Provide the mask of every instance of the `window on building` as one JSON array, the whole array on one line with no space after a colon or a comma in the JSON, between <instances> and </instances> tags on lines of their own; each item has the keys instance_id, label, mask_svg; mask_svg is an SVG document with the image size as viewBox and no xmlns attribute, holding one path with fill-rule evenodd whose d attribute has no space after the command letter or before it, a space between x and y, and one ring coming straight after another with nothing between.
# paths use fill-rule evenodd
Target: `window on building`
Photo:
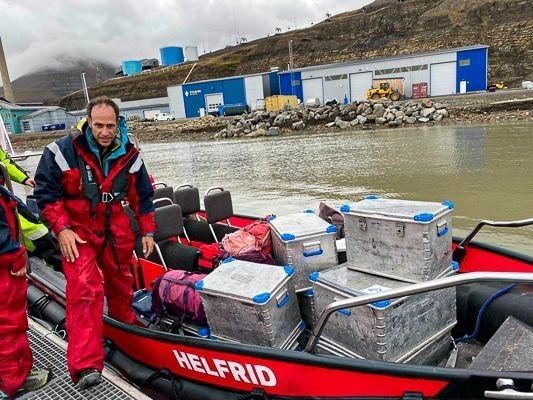
<instances>
[{"instance_id":1,"label":"window on building","mask_svg":"<svg viewBox=\"0 0 533 400\"><path fill-rule=\"evenodd\" d=\"M459 60L459 66L470 66L470 59L462 59L464 60Z\"/></svg>"},{"instance_id":2,"label":"window on building","mask_svg":"<svg viewBox=\"0 0 533 400\"><path fill-rule=\"evenodd\" d=\"M10 133L12 132L11 128L11 124L9 123L4 122L5 127L7 132Z\"/></svg>"},{"instance_id":3,"label":"window on building","mask_svg":"<svg viewBox=\"0 0 533 400\"><path fill-rule=\"evenodd\" d=\"M30 122L28 121L24 121L22 122L23 128L23 130L26 132L31 131L31 129Z\"/></svg>"},{"instance_id":4,"label":"window on building","mask_svg":"<svg viewBox=\"0 0 533 400\"><path fill-rule=\"evenodd\" d=\"M427 70L429 65L425 64L421 64L423 65L418 65L403 67L399 67L386 69L376 70L374 71L374 75L378 76L385 75L391 75L404 73L412 71L416 71Z\"/></svg>"},{"instance_id":5,"label":"window on building","mask_svg":"<svg viewBox=\"0 0 533 400\"><path fill-rule=\"evenodd\" d=\"M338 75L326 76L325 79L327 81L333 81L347 79L347 75L345 74L340 74L342 75Z\"/></svg>"}]
</instances>

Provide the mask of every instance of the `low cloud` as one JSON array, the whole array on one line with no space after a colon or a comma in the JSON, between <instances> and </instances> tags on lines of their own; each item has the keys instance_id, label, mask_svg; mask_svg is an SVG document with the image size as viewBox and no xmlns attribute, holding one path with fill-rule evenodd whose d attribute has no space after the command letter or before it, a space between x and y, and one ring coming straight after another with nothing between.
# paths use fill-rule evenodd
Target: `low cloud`
<instances>
[{"instance_id":1,"label":"low cloud","mask_svg":"<svg viewBox=\"0 0 533 400\"><path fill-rule=\"evenodd\" d=\"M250 41L273 34L277 27L283 31L303 28L324 20L327 13L334 15L343 12L358 9L373 0L257 0L252 2L241 0L153 0L149 3L130 0L86 0L82 1L64 0L57 1L27 0L0 0L0 31L11 80L30 72L48 67L57 67L73 59L105 61L117 66L125 59L160 58L159 48L167 46L197 46L199 55L235 44L240 37Z\"/></svg>"}]
</instances>

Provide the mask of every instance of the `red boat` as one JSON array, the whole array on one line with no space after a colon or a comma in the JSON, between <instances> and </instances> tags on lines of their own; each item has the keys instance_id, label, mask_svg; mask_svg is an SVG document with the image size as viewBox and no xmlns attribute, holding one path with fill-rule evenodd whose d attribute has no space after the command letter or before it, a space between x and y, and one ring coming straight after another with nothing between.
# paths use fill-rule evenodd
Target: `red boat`
<instances>
[{"instance_id":1,"label":"red boat","mask_svg":"<svg viewBox=\"0 0 533 400\"><path fill-rule=\"evenodd\" d=\"M308 331L299 351L276 349L199 337L180 330L170 331L128 325L104 316L107 360L128 379L156 396L180 399L419 399L427 398L444 399L478 398L533 399L533 358L519 368L505 369L506 361L516 356L509 347L503 346L503 353L494 355L496 361L485 369L469 369L472 357L458 355L451 341L447 352L437 365L421 365L316 354L316 345L329 318L334 312L387 299L392 299L449 287L457 287L457 325L452 332L455 338L477 333L472 339L477 355L510 315L524 323L523 340L532 335L533 315L533 258L473 241L475 235L485 224L510 229L533 224L533 219L512 222L482 221L465 240L454 238L454 258L461 265L457 275L409 285L386 291L335 301L322 311L312 332ZM65 323L61 311L65 301L63 278L38 260L32 260L32 271L30 275L29 308L31 314L48 321L51 330L60 331ZM150 282L165 271L165 266L140 258L135 269L137 289L148 287ZM253 217L232 215L228 220L231 225L241 227L253 221ZM181 235L185 243L200 248L204 243L192 239L190 233ZM200 265L208 268L211 257L205 250L200 257ZM223 224L214 224L207 234L221 228ZM205 213L193 224L205 223ZM521 340L515 336L512 343L516 345ZM507 288L511 283L517 283L517 287Z\"/></svg>"}]
</instances>

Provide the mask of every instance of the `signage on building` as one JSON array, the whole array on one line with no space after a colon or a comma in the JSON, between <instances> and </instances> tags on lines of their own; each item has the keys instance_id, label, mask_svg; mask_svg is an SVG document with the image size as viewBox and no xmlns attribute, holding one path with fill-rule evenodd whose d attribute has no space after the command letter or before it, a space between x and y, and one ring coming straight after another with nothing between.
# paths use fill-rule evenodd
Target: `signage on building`
<instances>
[{"instance_id":1,"label":"signage on building","mask_svg":"<svg viewBox=\"0 0 533 400\"><path fill-rule=\"evenodd\" d=\"M192 95L197 95L202 93L202 90L201 89L197 89L197 90L186 91L185 94L186 97L190 96L188 95L194 96Z\"/></svg>"}]
</instances>

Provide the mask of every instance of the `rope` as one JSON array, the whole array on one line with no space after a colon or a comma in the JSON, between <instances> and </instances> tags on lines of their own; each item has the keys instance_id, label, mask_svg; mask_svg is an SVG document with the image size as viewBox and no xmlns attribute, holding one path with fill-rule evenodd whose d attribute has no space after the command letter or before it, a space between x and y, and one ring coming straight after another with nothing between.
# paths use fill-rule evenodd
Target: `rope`
<instances>
[{"instance_id":1,"label":"rope","mask_svg":"<svg viewBox=\"0 0 533 400\"><path fill-rule=\"evenodd\" d=\"M491 302L500 296L508 292L518 285L516 282L490 296L484 303L480 309L477 316L476 323L474 331L471 335L464 337L453 340L457 343L473 339L477 336L480 327L482 315Z\"/></svg>"},{"instance_id":2,"label":"rope","mask_svg":"<svg viewBox=\"0 0 533 400\"><path fill-rule=\"evenodd\" d=\"M171 383L173 395L174 400L181 400L179 393L182 391L183 387L182 383L174 378L174 377L169 370L165 369L164 369L160 371L161 377L165 378L171 381ZM180 386L179 391L176 385L176 382L180 382Z\"/></svg>"}]
</instances>

